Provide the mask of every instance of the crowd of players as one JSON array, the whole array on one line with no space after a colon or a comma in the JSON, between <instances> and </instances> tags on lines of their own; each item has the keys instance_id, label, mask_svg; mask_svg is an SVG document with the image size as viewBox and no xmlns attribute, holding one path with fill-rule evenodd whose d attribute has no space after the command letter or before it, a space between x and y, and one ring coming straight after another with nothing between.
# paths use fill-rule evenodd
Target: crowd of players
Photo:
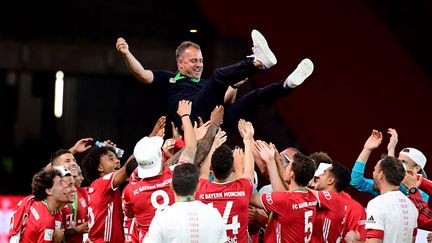
<instances>
[{"instance_id":1,"label":"crowd of players","mask_svg":"<svg viewBox=\"0 0 432 243\"><path fill-rule=\"evenodd\" d=\"M382 143L383 137L381 132L374 130L366 142L351 171L322 151L306 155L292 147L279 152L275 144L255 138L253 124L243 119L256 107L270 104L283 97L300 84L312 73L313 65L309 59L303 60L292 74L282 81L254 91L236 100L236 89L252 74L276 64L276 59L263 36L255 29L252 33L254 55L236 64L216 70L208 81L200 80L203 65L200 47L191 42L182 43L176 53L178 73L145 70L132 55L124 39L119 38L116 45L133 74L146 85L156 80L165 80L169 84L167 95L167 117L161 117L156 123L152 132L137 142L133 154L122 164L112 141L105 141L103 147L91 146L93 138L80 139L72 148L58 150L52 156L48 165L33 176L32 193L18 204L11 219L10 242L239 242L414 242L417 229L432 230L432 217L428 197L432 192L432 182L427 180L424 170L427 158L416 148L405 148L395 157L398 136L395 129L389 129L388 153L375 164L372 180L364 178L365 165L372 151ZM367 204L367 210L344 191L348 185L376 196ZM243 144L233 149L226 145L227 133L232 133L235 127L243 140ZM261 188L257 188L257 171L271 183ZM173 121L172 138L165 138L165 128L169 120ZM78 153L86 154L78 163L74 156ZM80 187L83 180L89 181L89 187Z\"/></svg>"}]
</instances>

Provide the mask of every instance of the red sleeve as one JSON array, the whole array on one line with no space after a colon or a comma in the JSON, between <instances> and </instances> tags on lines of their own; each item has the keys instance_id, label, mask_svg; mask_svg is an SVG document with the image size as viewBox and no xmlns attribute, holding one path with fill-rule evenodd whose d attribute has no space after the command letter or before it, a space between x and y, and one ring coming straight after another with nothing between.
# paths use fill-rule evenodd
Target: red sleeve
<instances>
[{"instance_id":1,"label":"red sleeve","mask_svg":"<svg viewBox=\"0 0 432 243\"><path fill-rule=\"evenodd\" d=\"M133 212L133 203L130 198L131 189L130 188L130 184L128 184L124 189L122 197L122 202L124 211L127 213L129 212Z\"/></svg>"},{"instance_id":2,"label":"red sleeve","mask_svg":"<svg viewBox=\"0 0 432 243\"><path fill-rule=\"evenodd\" d=\"M325 191L318 191L318 195L319 207L321 208L325 208L331 210L333 207L334 209L334 201L337 197L337 194L333 192Z\"/></svg>"},{"instance_id":3,"label":"red sleeve","mask_svg":"<svg viewBox=\"0 0 432 243\"><path fill-rule=\"evenodd\" d=\"M365 227L366 221L366 212L364 208L359 204L355 204L351 206L353 207L347 216L347 228L346 233L350 230L352 230L356 231L360 233L360 240L365 242L366 238L366 231Z\"/></svg>"},{"instance_id":4,"label":"red sleeve","mask_svg":"<svg viewBox=\"0 0 432 243\"><path fill-rule=\"evenodd\" d=\"M55 219L52 217L48 217L44 219L43 219L37 227L37 242L39 243L43 243L52 242L54 238L55 224Z\"/></svg>"},{"instance_id":5,"label":"red sleeve","mask_svg":"<svg viewBox=\"0 0 432 243\"><path fill-rule=\"evenodd\" d=\"M371 230L367 230L367 238L377 238L383 240L384 232L383 230L369 229Z\"/></svg>"},{"instance_id":6,"label":"red sleeve","mask_svg":"<svg viewBox=\"0 0 432 243\"><path fill-rule=\"evenodd\" d=\"M411 200L417 209L419 214L418 213L417 225L418 223L418 228L425 230L431 231L432 229L432 210L429 208L427 203L423 201L421 195L419 191L418 191L414 194L410 194L408 195Z\"/></svg>"},{"instance_id":7,"label":"red sleeve","mask_svg":"<svg viewBox=\"0 0 432 243\"><path fill-rule=\"evenodd\" d=\"M426 193L430 196L432 196L432 181L431 181L427 179L423 178L421 183L419 187L419 189L420 189Z\"/></svg>"},{"instance_id":8,"label":"red sleeve","mask_svg":"<svg viewBox=\"0 0 432 243\"><path fill-rule=\"evenodd\" d=\"M290 210L288 200L289 202L292 194L289 192L273 192L271 193L266 193L261 195L261 199L264 206L264 209L267 211L273 212L279 215L285 213Z\"/></svg>"}]
</instances>

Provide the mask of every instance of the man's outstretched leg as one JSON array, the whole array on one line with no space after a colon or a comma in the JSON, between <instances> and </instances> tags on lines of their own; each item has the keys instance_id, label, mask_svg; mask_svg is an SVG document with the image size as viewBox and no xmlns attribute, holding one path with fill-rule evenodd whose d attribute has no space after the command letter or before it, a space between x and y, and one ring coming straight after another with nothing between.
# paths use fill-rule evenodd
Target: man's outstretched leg
<instances>
[{"instance_id":1,"label":"man's outstretched leg","mask_svg":"<svg viewBox=\"0 0 432 243\"><path fill-rule=\"evenodd\" d=\"M251 34L253 45L252 49L253 55L239 62L229 66L216 69L208 80L206 85L194 98L194 105L193 110L196 115L201 117L206 121L214 107L218 105L223 105L225 93L229 85L235 84L253 75L261 70L268 69L277 63L277 59L269 47L266 40L262 34L256 30L253 30Z\"/></svg>"},{"instance_id":2,"label":"man's outstretched leg","mask_svg":"<svg viewBox=\"0 0 432 243\"><path fill-rule=\"evenodd\" d=\"M224 130L228 133L236 128L237 121L241 118L245 119L249 119L251 115L259 109L273 104L290 93L292 89L302 84L305 80L308 77L312 74L314 66L311 60L306 58L302 60L295 70L284 80L265 86L265 87L256 89L244 95L231 105L226 107L223 126Z\"/></svg>"}]
</instances>

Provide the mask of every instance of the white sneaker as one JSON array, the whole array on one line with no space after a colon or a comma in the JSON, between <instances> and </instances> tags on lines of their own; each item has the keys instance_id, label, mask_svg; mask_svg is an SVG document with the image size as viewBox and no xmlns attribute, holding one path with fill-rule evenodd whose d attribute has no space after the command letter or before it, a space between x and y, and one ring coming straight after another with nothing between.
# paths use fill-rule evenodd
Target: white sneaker
<instances>
[{"instance_id":1,"label":"white sneaker","mask_svg":"<svg viewBox=\"0 0 432 243\"><path fill-rule=\"evenodd\" d=\"M284 83L284 87L294 88L298 86L304 82L304 80L312 74L314 67L314 66L311 60L307 58L304 58L297 67L286 79Z\"/></svg>"},{"instance_id":2,"label":"white sneaker","mask_svg":"<svg viewBox=\"0 0 432 243\"><path fill-rule=\"evenodd\" d=\"M253 30L251 34L251 35L253 42L253 46L252 50L254 54L255 60L260 61L267 69L276 64L277 60L275 56L269 47L266 40L262 34L258 31L257 30Z\"/></svg>"}]
</instances>

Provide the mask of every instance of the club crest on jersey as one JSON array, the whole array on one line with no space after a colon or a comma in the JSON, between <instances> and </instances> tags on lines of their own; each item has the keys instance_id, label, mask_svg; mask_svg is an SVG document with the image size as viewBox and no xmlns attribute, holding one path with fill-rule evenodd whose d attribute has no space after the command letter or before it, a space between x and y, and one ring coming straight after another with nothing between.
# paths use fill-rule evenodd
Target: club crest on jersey
<instances>
[{"instance_id":1,"label":"club crest on jersey","mask_svg":"<svg viewBox=\"0 0 432 243\"><path fill-rule=\"evenodd\" d=\"M85 199L83 198L80 199L81 206L85 208L86 206L87 208L87 204Z\"/></svg>"}]
</instances>

